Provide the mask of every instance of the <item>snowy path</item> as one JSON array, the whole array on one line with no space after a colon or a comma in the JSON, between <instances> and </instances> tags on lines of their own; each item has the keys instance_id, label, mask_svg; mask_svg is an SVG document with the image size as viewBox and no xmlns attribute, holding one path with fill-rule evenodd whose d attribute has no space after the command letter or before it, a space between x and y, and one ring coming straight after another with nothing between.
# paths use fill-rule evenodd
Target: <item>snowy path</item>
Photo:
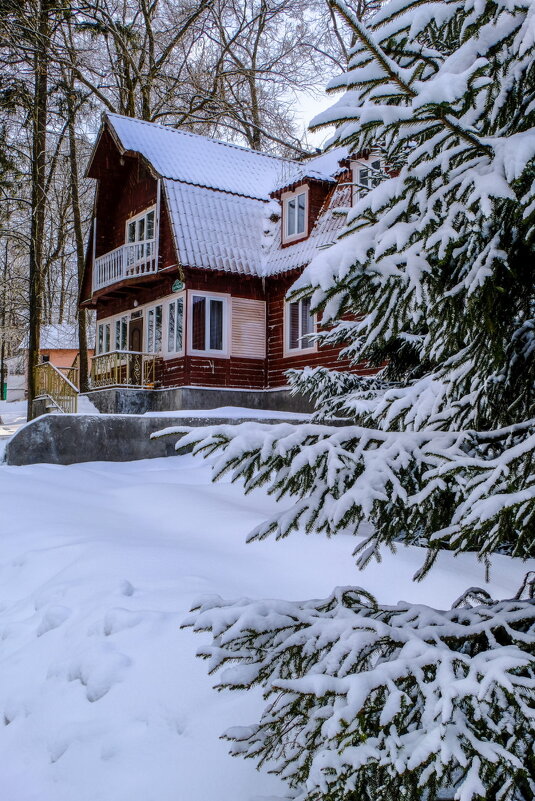
<instances>
[{"instance_id":1,"label":"snowy path","mask_svg":"<svg viewBox=\"0 0 535 801\"><path fill-rule=\"evenodd\" d=\"M11 438L26 422L26 413L27 405L26 401L20 401L12 402L0 401L0 463L1 463L7 443Z\"/></svg>"},{"instance_id":2,"label":"snowy path","mask_svg":"<svg viewBox=\"0 0 535 801\"><path fill-rule=\"evenodd\" d=\"M101 463L67 466L0 467L0 784L5 801L249 801L284 793L276 778L257 772L252 762L231 759L218 736L228 725L253 722L260 703L259 696L213 693L205 664L193 656L204 639L178 628L194 597L215 591L225 596L317 597L328 594L336 584L360 583L389 603L402 598L446 605L468 586L483 582L483 569L470 557L455 561L447 556L424 583L412 586L410 578L422 556L415 549L386 557L382 566L372 566L363 574L356 573L351 556L353 538L293 537L285 541L244 545L245 534L273 508L273 501L261 493L244 498L237 486L210 485L208 468L189 456L132 463ZM497 558L494 576L499 595L509 595L528 567Z\"/></svg>"}]
</instances>

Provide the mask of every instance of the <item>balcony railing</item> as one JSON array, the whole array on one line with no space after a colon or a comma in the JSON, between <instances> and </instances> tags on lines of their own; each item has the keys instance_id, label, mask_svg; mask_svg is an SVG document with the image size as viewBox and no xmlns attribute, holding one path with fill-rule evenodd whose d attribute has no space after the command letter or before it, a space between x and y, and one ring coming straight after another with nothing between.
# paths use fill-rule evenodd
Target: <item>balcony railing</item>
<instances>
[{"instance_id":1,"label":"balcony railing","mask_svg":"<svg viewBox=\"0 0 535 801\"><path fill-rule=\"evenodd\" d=\"M92 389L107 387L127 386L139 388L153 388L156 380L156 363L157 357L153 354L130 351L113 351L92 357L90 384Z\"/></svg>"},{"instance_id":2,"label":"balcony railing","mask_svg":"<svg viewBox=\"0 0 535 801\"><path fill-rule=\"evenodd\" d=\"M152 239L123 245L95 259L93 275L93 291L97 290L128 278L149 274L157 271L156 240Z\"/></svg>"}]
</instances>

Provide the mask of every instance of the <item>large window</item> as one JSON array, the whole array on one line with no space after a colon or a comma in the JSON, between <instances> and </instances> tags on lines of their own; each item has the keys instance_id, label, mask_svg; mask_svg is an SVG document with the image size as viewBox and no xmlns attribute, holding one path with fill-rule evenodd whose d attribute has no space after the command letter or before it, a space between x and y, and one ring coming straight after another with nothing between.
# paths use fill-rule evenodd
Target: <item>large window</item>
<instances>
[{"instance_id":1,"label":"large window","mask_svg":"<svg viewBox=\"0 0 535 801\"><path fill-rule=\"evenodd\" d=\"M373 188L379 184L382 178L381 168L382 164L380 159L370 159L366 161L358 161L353 164L353 201L358 200L368 193Z\"/></svg>"},{"instance_id":2,"label":"large window","mask_svg":"<svg viewBox=\"0 0 535 801\"><path fill-rule=\"evenodd\" d=\"M288 242L302 237L307 234L307 205L308 187L303 187L292 194L286 194L282 196L283 210L283 220L282 235L283 242Z\"/></svg>"},{"instance_id":3,"label":"large window","mask_svg":"<svg viewBox=\"0 0 535 801\"><path fill-rule=\"evenodd\" d=\"M114 336L115 340L114 342L115 350L127 350L128 326L128 316L123 316L115 320L114 326L115 332Z\"/></svg>"},{"instance_id":4,"label":"large window","mask_svg":"<svg viewBox=\"0 0 535 801\"><path fill-rule=\"evenodd\" d=\"M96 354L107 353L116 350L126 350L128 346L128 315L123 315L117 318L111 318L102 323L98 323L97 334Z\"/></svg>"},{"instance_id":5,"label":"large window","mask_svg":"<svg viewBox=\"0 0 535 801\"><path fill-rule=\"evenodd\" d=\"M315 328L315 319L310 310L310 299L308 298L286 304L286 349L289 351L310 350L315 348L315 344L312 336Z\"/></svg>"},{"instance_id":6,"label":"large window","mask_svg":"<svg viewBox=\"0 0 535 801\"><path fill-rule=\"evenodd\" d=\"M162 305L160 304L148 309L146 316L146 347L148 353L159 353L162 348Z\"/></svg>"},{"instance_id":7,"label":"large window","mask_svg":"<svg viewBox=\"0 0 535 801\"><path fill-rule=\"evenodd\" d=\"M193 293L191 297L191 352L210 353L224 355L227 347L226 325L227 307L226 298L202 294Z\"/></svg>"},{"instance_id":8,"label":"large window","mask_svg":"<svg viewBox=\"0 0 535 801\"><path fill-rule=\"evenodd\" d=\"M155 227L155 209L143 213L133 218L127 222L127 243L141 242L154 239Z\"/></svg>"},{"instance_id":9,"label":"large window","mask_svg":"<svg viewBox=\"0 0 535 801\"><path fill-rule=\"evenodd\" d=\"M101 323L98 325L97 346L97 354L106 353L110 352L111 348L111 334L112 322L107 322L105 323Z\"/></svg>"},{"instance_id":10,"label":"large window","mask_svg":"<svg viewBox=\"0 0 535 801\"><path fill-rule=\"evenodd\" d=\"M155 209L153 208L127 221L126 226L127 262L129 266L154 255L155 251Z\"/></svg>"},{"instance_id":11,"label":"large window","mask_svg":"<svg viewBox=\"0 0 535 801\"><path fill-rule=\"evenodd\" d=\"M184 309L184 298L180 297L171 301L168 305L167 332L167 352L170 354L181 354L183 351L183 331Z\"/></svg>"}]
</instances>

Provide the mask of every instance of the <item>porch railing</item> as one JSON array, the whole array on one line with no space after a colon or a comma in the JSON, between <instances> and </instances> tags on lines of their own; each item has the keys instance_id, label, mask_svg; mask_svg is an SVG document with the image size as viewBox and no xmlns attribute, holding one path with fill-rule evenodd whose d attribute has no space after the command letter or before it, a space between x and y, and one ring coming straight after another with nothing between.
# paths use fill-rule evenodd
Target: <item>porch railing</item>
<instances>
[{"instance_id":1,"label":"porch railing","mask_svg":"<svg viewBox=\"0 0 535 801\"><path fill-rule=\"evenodd\" d=\"M56 365L57 369L79 390L79 371L80 357L78 352L75 358L74 362L71 366L67 367Z\"/></svg>"},{"instance_id":2,"label":"porch railing","mask_svg":"<svg viewBox=\"0 0 535 801\"><path fill-rule=\"evenodd\" d=\"M93 274L93 290L97 290L125 279L157 272L156 245L156 240L152 239L139 242L125 244L95 259Z\"/></svg>"},{"instance_id":3,"label":"porch railing","mask_svg":"<svg viewBox=\"0 0 535 801\"><path fill-rule=\"evenodd\" d=\"M49 362L39 365L34 368L36 395L38 397L49 397L57 407L62 411L66 413L77 413L78 390L76 386L57 368Z\"/></svg>"},{"instance_id":4,"label":"porch railing","mask_svg":"<svg viewBox=\"0 0 535 801\"><path fill-rule=\"evenodd\" d=\"M156 355L147 353L130 351L113 351L92 357L90 383L92 389L117 386L127 386L139 388L153 388L156 380Z\"/></svg>"}]
</instances>

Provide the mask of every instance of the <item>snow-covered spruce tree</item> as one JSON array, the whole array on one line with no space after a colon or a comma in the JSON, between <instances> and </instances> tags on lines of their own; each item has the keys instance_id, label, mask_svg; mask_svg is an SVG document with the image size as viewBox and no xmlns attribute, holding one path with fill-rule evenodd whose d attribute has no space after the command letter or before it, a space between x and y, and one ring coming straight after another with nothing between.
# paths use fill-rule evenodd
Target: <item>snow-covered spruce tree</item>
<instances>
[{"instance_id":1,"label":"snow-covered spruce tree","mask_svg":"<svg viewBox=\"0 0 535 801\"><path fill-rule=\"evenodd\" d=\"M340 0L333 1L353 30L355 45L347 73L331 85L347 91L315 124L337 124L336 142L349 145L355 155L378 147L386 165L384 180L348 212L346 229L337 242L314 260L293 289L294 297L309 295L328 328L324 340L345 343L350 358L385 367L373 382L326 371L304 371L293 383L317 397L322 415L334 410L352 418L351 424L335 428L325 424L263 426L251 424L191 432L188 440L215 460L215 474L244 479L246 491L264 484L278 497L287 496L283 512L255 529L251 537L285 536L298 526L334 534L370 520L374 532L358 546L360 565L398 541L428 546L422 576L440 549L476 550L484 560L496 551L524 558L535 554L535 298L533 274L535 230L535 2L531 0L390 0L365 28ZM535 639L533 582L517 600L496 602L477 594L472 609L464 602L449 613L411 606L385 607L355 588L337 591L327 600L299 604L205 601L190 621L200 630L212 630L214 643L203 651L215 669L230 661L238 664L222 673L221 687L264 686L269 701L259 724L229 731L234 753L257 758L285 778L301 801L430 800L447 791L462 801L481 799L527 801L535 796Z\"/></svg>"}]
</instances>

